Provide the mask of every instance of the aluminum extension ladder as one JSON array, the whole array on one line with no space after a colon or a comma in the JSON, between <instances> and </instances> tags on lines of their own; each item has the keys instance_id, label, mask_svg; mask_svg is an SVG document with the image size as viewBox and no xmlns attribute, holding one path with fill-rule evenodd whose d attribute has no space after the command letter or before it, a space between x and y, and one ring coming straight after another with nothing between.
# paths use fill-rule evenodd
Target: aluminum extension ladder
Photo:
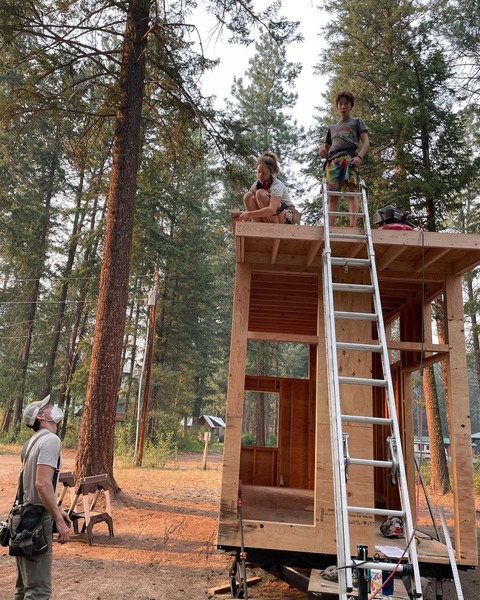
<instances>
[{"instance_id":1,"label":"aluminum extension ladder","mask_svg":"<svg viewBox=\"0 0 480 600\"><path fill-rule=\"evenodd\" d=\"M351 558L348 513L355 513L403 518L406 544L411 540L406 553L409 565L400 565L397 572L410 573L414 598L421 599L422 593L416 545L413 522L408 492L405 468L391 376L389 356L387 346L368 210L365 181L360 181L360 192L328 192L325 178L322 183L323 206L325 219L323 260L325 325L326 329L327 367L333 466L337 545L337 562L340 600L347 600L347 594L353 590L352 569L358 564L362 569L379 568L379 564L374 562L362 562ZM392 470L392 481L398 481L402 511L352 506L348 505L346 487L349 465L386 468ZM389 457L387 461L351 458L348 451L348 434L344 433L342 426L343 422L390 425L391 435L387 438ZM386 390L388 418L342 414L340 384L382 387ZM337 350L375 352L381 353L384 379L374 379L338 376ZM337 319L350 319L376 322L379 341L375 344L368 344L337 342L335 323ZM334 311L334 292L355 292L372 294L374 313L359 313ZM330 240L348 239L366 242L367 259L332 256ZM333 283L332 266L370 269L371 285L340 283ZM352 233L330 233L329 215L362 217L364 224L364 234ZM329 196L358 196L361 213L328 211ZM382 570L393 570L396 565L382 562Z\"/></svg>"}]
</instances>

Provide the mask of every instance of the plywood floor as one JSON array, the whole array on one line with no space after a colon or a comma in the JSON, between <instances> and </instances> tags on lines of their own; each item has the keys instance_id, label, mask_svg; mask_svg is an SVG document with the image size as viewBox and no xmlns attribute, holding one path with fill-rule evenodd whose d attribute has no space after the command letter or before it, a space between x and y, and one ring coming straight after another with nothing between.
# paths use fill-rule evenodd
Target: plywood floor
<instances>
[{"instance_id":1,"label":"plywood floor","mask_svg":"<svg viewBox=\"0 0 480 600\"><path fill-rule=\"evenodd\" d=\"M244 520L289 523L299 525L314 525L314 514L313 510L314 496L314 490L252 485L242 485L242 515ZM420 531L418 535L420 543L416 545L420 561L427 562L448 563L449 559L446 545L436 540L432 540ZM405 546L405 539L391 538L386 538L380 533L381 517L377 517L375 531L375 546L392 546L403 550ZM379 552L381 558L393 559ZM370 554L375 553L370 550Z\"/></svg>"},{"instance_id":2,"label":"plywood floor","mask_svg":"<svg viewBox=\"0 0 480 600\"><path fill-rule=\"evenodd\" d=\"M313 510L314 494L313 490L251 485L242 485L242 516L244 520L249 520L288 523L303 525L314 525L314 514Z\"/></svg>"}]
</instances>

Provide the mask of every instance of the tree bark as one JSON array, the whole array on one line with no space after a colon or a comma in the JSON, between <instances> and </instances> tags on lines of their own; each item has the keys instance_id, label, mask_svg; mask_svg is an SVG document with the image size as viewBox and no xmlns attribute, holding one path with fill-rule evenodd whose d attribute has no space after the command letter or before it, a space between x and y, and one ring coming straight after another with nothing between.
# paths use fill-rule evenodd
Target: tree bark
<instances>
[{"instance_id":1,"label":"tree bark","mask_svg":"<svg viewBox=\"0 0 480 600\"><path fill-rule=\"evenodd\" d=\"M265 446L265 394L262 392L256 392L256 446ZM258 351L256 368L256 372L258 376L264 375L264 357L263 342L258 342Z\"/></svg>"},{"instance_id":2,"label":"tree bark","mask_svg":"<svg viewBox=\"0 0 480 600\"><path fill-rule=\"evenodd\" d=\"M77 237L80 229L79 227L80 209L83 192L84 172L84 168L82 165L76 200L74 221L70 241L66 265L64 271L64 282L62 285L59 304L59 309L54 328L54 332L49 357L46 368L46 374L45 387L42 396L45 396L51 393L53 373L63 320L65 311L66 301L69 285L69 278L73 270L74 261L78 244Z\"/></svg>"},{"instance_id":3,"label":"tree bark","mask_svg":"<svg viewBox=\"0 0 480 600\"><path fill-rule=\"evenodd\" d=\"M472 323L471 330L472 340L474 351L475 370L479 389L480 389L480 350L479 329L477 320L476 311L474 307L476 303L475 300L475 296L473 286L473 279L475 276L475 271L471 271L465 275L464 279L467 284L468 303L469 309L469 315Z\"/></svg>"},{"instance_id":4,"label":"tree bark","mask_svg":"<svg viewBox=\"0 0 480 600\"><path fill-rule=\"evenodd\" d=\"M12 423L13 429L13 434L18 429L23 406L26 378L31 348L33 330L40 287L40 279L43 274L46 256L46 250L47 236L50 223L50 208L54 190L54 185L58 162L58 154L54 152L52 158L46 177L45 199L43 213L39 229L39 239L38 250L32 274L33 282L32 290L28 298L29 303L26 315L27 325L25 339L21 353L19 369L20 379L19 390L14 401L14 407Z\"/></svg>"},{"instance_id":5,"label":"tree bark","mask_svg":"<svg viewBox=\"0 0 480 600\"><path fill-rule=\"evenodd\" d=\"M130 362L129 375L126 388L125 403L125 410L127 418L128 416L128 410L129 408L131 391L136 358L138 328L140 312L140 302L137 298L137 305L136 309L134 329L132 343L132 349L131 353Z\"/></svg>"},{"instance_id":6,"label":"tree bark","mask_svg":"<svg viewBox=\"0 0 480 600\"><path fill-rule=\"evenodd\" d=\"M75 468L76 479L89 475L107 473L111 490L115 492L119 489L113 475L113 453L118 385L128 292L129 271L133 229L136 183L139 158L140 128L145 76L145 55L149 22L149 0L130 0L128 7L120 80L120 97L115 126L113 157L108 203L108 208L96 322L87 392Z\"/></svg>"},{"instance_id":7,"label":"tree bark","mask_svg":"<svg viewBox=\"0 0 480 600\"><path fill-rule=\"evenodd\" d=\"M424 374L425 403L427 419L431 458L431 486L434 491L444 494L449 491L449 480L448 469L443 438L442 426L439 409L439 405L435 382L434 368L431 366L425 369Z\"/></svg>"}]
</instances>

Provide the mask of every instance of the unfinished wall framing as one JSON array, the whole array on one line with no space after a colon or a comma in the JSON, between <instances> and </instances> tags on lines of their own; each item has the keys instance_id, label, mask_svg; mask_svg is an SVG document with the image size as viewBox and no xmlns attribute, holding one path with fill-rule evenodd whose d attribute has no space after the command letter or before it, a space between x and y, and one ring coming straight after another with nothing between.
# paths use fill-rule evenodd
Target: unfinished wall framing
<instances>
[{"instance_id":1,"label":"unfinished wall framing","mask_svg":"<svg viewBox=\"0 0 480 600\"><path fill-rule=\"evenodd\" d=\"M245 546L250 548L336 555L335 526L325 348L321 262L324 228L239 222L233 218L237 255L222 490L217 544L222 547L240 547L237 507L238 488L242 486ZM416 479L414 465L412 375L419 368L421 353L422 267L425 263L425 306L441 294L445 302L445 344L433 344L429 327L423 348L425 365L445 360L448 379L448 416L451 445L456 558L459 564L477 565L474 492L461 281L461 275L480 263L480 236L443 233L424 233L425 257L422 262L422 241L420 231L373 231L385 326L399 319L401 339L389 342L389 348L399 351L399 359L391 366L412 506L414 502ZM248 339L309 344L310 363L308 380L246 376L245 372ZM278 448L241 447L244 391L249 390L279 393ZM386 472L351 466L348 487L349 505L398 508L398 494L390 488ZM387 455L386 432L380 425L349 424L350 453L358 457L382 459ZM342 413L385 416L384 390L357 387L350 395L342 394ZM339 369L344 376L375 377L380 368L378 357L368 353L339 352ZM352 551L358 542L367 544L372 555L379 529L373 516L352 514L351 519ZM345 319L338 324L338 340L356 342L376 338L372 323ZM370 312L370 295L342 293L335 303L336 310ZM419 561L448 563L446 548L435 541L419 546ZM332 242L333 255L363 258L364 245L350 241ZM336 281L355 283L369 282L369 273L359 269L336 273Z\"/></svg>"}]
</instances>

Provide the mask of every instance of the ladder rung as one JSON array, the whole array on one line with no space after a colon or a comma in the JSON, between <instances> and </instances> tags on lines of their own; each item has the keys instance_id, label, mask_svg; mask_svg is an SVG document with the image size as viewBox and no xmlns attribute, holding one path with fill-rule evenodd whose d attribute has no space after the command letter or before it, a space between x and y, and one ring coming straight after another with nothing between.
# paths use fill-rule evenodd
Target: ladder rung
<instances>
[{"instance_id":1,"label":"ladder rung","mask_svg":"<svg viewBox=\"0 0 480 600\"><path fill-rule=\"evenodd\" d=\"M336 211L328 211L328 214L334 216L354 216L363 218L364 217L364 213L360 212L356 212Z\"/></svg>"},{"instance_id":2,"label":"ladder rung","mask_svg":"<svg viewBox=\"0 0 480 600\"><path fill-rule=\"evenodd\" d=\"M392 419L388 418L374 417L368 416L346 415L341 415L342 422L363 423L369 424L388 425L392 425Z\"/></svg>"},{"instance_id":3,"label":"ladder rung","mask_svg":"<svg viewBox=\"0 0 480 600\"><path fill-rule=\"evenodd\" d=\"M362 293L374 293L374 286L372 285L353 284L341 283L333 283L332 286L333 291L344 291Z\"/></svg>"},{"instance_id":4,"label":"ladder rung","mask_svg":"<svg viewBox=\"0 0 480 600\"><path fill-rule=\"evenodd\" d=\"M337 266L343 266L347 264L350 267L356 267L354 266L363 267L369 267L371 263L370 259L347 258L343 257L333 257L330 259L332 265Z\"/></svg>"},{"instance_id":5,"label":"ladder rung","mask_svg":"<svg viewBox=\"0 0 480 600\"><path fill-rule=\"evenodd\" d=\"M356 559L352 559L353 565L361 567L363 569L379 569L387 571L395 571L399 573L406 571L406 567L411 568L410 565L404 564L399 564L399 565L395 562L390 563L388 562L369 562L361 561ZM405 560L408 560L408 555L406 553Z\"/></svg>"},{"instance_id":6,"label":"ladder rung","mask_svg":"<svg viewBox=\"0 0 480 600\"><path fill-rule=\"evenodd\" d=\"M368 466L384 468L393 468L394 466L393 461L385 461L369 459L354 458L350 458L349 461L351 465Z\"/></svg>"},{"instance_id":7,"label":"ladder rung","mask_svg":"<svg viewBox=\"0 0 480 600\"><path fill-rule=\"evenodd\" d=\"M404 518L406 514L402 511L396 510L381 509L351 506L348 506L348 512L352 513L369 514L391 517L397 517Z\"/></svg>"},{"instance_id":8,"label":"ladder rung","mask_svg":"<svg viewBox=\"0 0 480 600\"><path fill-rule=\"evenodd\" d=\"M382 352L382 346L378 344L367 344L344 342L337 342L336 346L338 351L339 350L366 351L367 352Z\"/></svg>"},{"instance_id":9,"label":"ladder rung","mask_svg":"<svg viewBox=\"0 0 480 600\"><path fill-rule=\"evenodd\" d=\"M336 319L346 319L359 320L376 321L378 317L376 313L360 313L341 311L334 311L334 315Z\"/></svg>"},{"instance_id":10,"label":"ladder rung","mask_svg":"<svg viewBox=\"0 0 480 600\"><path fill-rule=\"evenodd\" d=\"M347 384L368 386L377 387L386 387L388 381L380 379L363 378L355 377L338 377L339 384Z\"/></svg>"},{"instance_id":11,"label":"ladder rung","mask_svg":"<svg viewBox=\"0 0 480 600\"><path fill-rule=\"evenodd\" d=\"M361 197L363 193L359 192L351 192L331 191L327 191L327 196L332 196L343 197L341 196L350 197Z\"/></svg>"},{"instance_id":12,"label":"ladder rung","mask_svg":"<svg viewBox=\"0 0 480 600\"><path fill-rule=\"evenodd\" d=\"M351 239L366 240L367 235L361 234L354 234L346 233L348 234L338 233L330 233L330 238L342 238Z\"/></svg>"}]
</instances>

